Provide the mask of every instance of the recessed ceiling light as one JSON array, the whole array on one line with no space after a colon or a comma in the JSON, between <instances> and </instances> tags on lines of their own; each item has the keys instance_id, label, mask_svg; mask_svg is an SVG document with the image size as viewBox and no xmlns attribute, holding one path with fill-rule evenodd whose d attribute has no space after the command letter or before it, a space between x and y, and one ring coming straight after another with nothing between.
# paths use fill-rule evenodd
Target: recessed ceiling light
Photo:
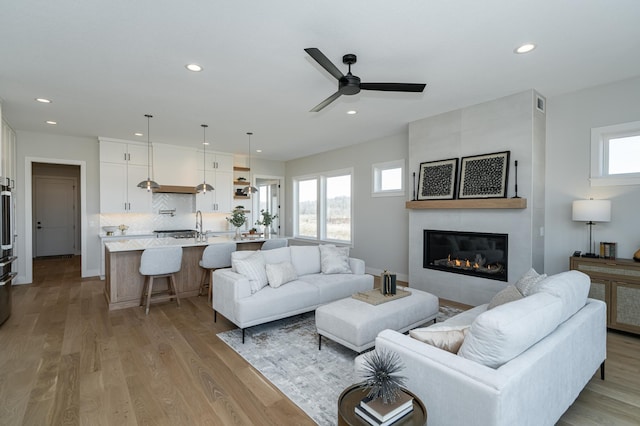
<instances>
[{"instance_id":1,"label":"recessed ceiling light","mask_svg":"<svg viewBox=\"0 0 640 426\"><path fill-rule=\"evenodd\" d=\"M514 51L514 53L519 54L529 53L529 52L533 51L536 47L536 45L532 43L527 43L517 47Z\"/></svg>"},{"instance_id":2,"label":"recessed ceiling light","mask_svg":"<svg viewBox=\"0 0 640 426\"><path fill-rule=\"evenodd\" d=\"M260 149L256 149L257 154L258 153L261 153L263 151Z\"/></svg>"},{"instance_id":3,"label":"recessed ceiling light","mask_svg":"<svg viewBox=\"0 0 640 426\"><path fill-rule=\"evenodd\" d=\"M48 99L44 98L35 98L36 101L42 103L48 103L46 104L52 103L52 101Z\"/></svg>"},{"instance_id":4,"label":"recessed ceiling light","mask_svg":"<svg viewBox=\"0 0 640 426\"><path fill-rule=\"evenodd\" d=\"M184 67L190 71L195 72L199 72L203 70L203 69L200 65L194 64L188 64Z\"/></svg>"},{"instance_id":5,"label":"recessed ceiling light","mask_svg":"<svg viewBox=\"0 0 640 426\"><path fill-rule=\"evenodd\" d=\"M134 134L134 135L139 137L143 136L143 133L137 132L135 133Z\"/></svg>"},{"instance_id":6,"label":"recessed ceiling light","mask_svg":"<svg viewBox=\"0 0 640 426\"><path fill-rule=\"evenodd\" d=\"M209 144L209 142L203 142L202 144L206 146L210 145Z\"/></svg>"},{"instance_id":7,"label":"recessed ceiling light","mask_svg":"<svg viewBox=\"0 0 640 426\"><path fill-rule=\"evenodd\" d=\"M45 122L47 123L45 124L53 125L57 125L57 122L55 121L49 120Z\"/></svg>"},{"instance_id":8,"label":"recessed ceiling light","mask_svg":"<svg viewBox=\"0 0 640 426\"><path fill-rule=\"evenodd\" d=\"M347 111L348 116L349 115L353 115L357 114L357 111L355 110L351 110Z\"/></svg>"}]
</instances>

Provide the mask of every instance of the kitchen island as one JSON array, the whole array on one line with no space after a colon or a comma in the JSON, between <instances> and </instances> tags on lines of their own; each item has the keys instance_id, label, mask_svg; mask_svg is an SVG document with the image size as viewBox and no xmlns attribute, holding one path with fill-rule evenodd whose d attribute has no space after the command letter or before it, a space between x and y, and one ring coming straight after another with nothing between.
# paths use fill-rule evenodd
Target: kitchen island
<instances>
[{"instance_id":1,"label":"kitchen island","mask_svg":"<svg viewBox=\"0 0 640 426\"><path fill-rule=\"evenodd\" d=\"M179 246L183 247L183 253L181 270L175 274L177 293L182 298L198 296L200 283L203 269L199 265L204 249L209 245L230 242L237 242L237 250L258 250L262 245L265 239L248 239L235 241L231 236L210 236L204 241L199 241L194 238L142 238L110 241L105 243L105 286L104 293L110 310L139 306L143 289L145 277L139 273L140 259L144 249L156 247ZM157 283L161 286L167 285L160 279Z\"/></svg>"}]
</instances>

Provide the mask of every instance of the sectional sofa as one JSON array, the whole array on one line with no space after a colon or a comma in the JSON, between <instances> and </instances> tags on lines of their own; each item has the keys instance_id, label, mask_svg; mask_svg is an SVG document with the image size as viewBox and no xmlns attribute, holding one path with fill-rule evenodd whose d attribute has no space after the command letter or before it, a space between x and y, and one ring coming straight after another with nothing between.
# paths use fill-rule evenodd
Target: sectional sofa
<instances>
[{"instance_id":1,"label":"sectional sofa","mask_svg":"<svg viewBox=\"0 0 640 426\"><path fill-rule=\"evenodd\" d=\"M319 306L340 299L348 297L357 292L367 291L373 289L373 276L365 273L365 264L363 260L348 257L348 248L329 245L313 246L294 246L262 251L239 251L232 254L232 269L219 269L215 271L212 286L214 316L219 312L241 329L244 343L245 328L314 310Z\"/></svg>"},{"instance_id":2,"label":"sectional sofa","mask_svg":"<svg viewBox=\"0 0 640 426\"><path fill-rule=\"evenodd\" d=\"M577 271L570 271L540 279L524 290L524 296L507 302L488 309L488 304L481 305L433 326L410 332L415 338L386 329L376 337L375 350L393 351L398 354L405 368L400 374L407 378L406 387L420 397L428 411L429 426L481 425L486 426L535 426L554 425L573 402L599 368L603 380L606 354L606 305L601 301L587 298L590 285L589 277ZM356 358L356 370L360 370L364 354Z\"/></svg>"}]
</instances>

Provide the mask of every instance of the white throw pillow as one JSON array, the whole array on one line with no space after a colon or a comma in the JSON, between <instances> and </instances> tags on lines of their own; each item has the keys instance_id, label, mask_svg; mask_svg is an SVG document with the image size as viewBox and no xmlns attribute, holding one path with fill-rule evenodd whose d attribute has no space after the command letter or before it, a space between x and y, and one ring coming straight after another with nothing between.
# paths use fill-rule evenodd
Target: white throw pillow
<instances>
[{"instance_id":1,"label":"white throw pillow","mask_svg":"<svg viewBox=\"0 0 640 426\"><path fill-rule=\"evenodd\" d=\"M409 335L413 338L428 344L453 353L457 353L459 350L469 329L469 326L449 326L443 323L435 324L429 327L415 329L409 331Z\"/></svg>"},{"instance_id":2,"label":"white throw pillow","mask_svg":"<svg viewBox=\"0 0 640 426\"><path fill-rule=\"evenodd\" d=\"M521 299L523 296L517 288L513 285L509 285L495 295L490 302L486 310L492 309L500 305L517 300Z\"/></svg>"},{"instance_id":3,"label":"white throw pillow","mask_svg":"<svg viewBox=\"0 0 640 426\"><path fill-rule=\"evenodd\" d=\"M515 286L520 292L524 297L528 296L532 294L532 288L539 282L547 277L546 273L541 275L536 272L535 269L532 268L524 274L515 284Z\"/></svg>"},{"instance_id":4,"label":"white throw pillow","mask_svg":"<svg viewBox=\"0 0 640 426\"><path fill-rule=\"evenodd\" d=\"M320 251L318 245L312 245L308 246L291 246L290 249L291 261L295 268L298 276L301 276L311 274L316 274L321 272Z\"/></svg>"},{"instance_id":5,"label":"white throw pillow","mask_svg":"<svg viewBox=\"0 0 640 426\"><path fill-rule=\"evenodd\" d=\"M321 265L321 272L324 274L336 274L343 273L352 274L349 263L349 247L337 247L334 245L327 244L325 245L320 245Z\"/></svg>"},{"instance_id":6,"label":"white throw pillow","mask_svg":"<svg viewBox=\"0 0 640 426\"><path fill-rule=\"evenodd\" d=\"M274 288L277 288L286 283L297 279L297 274L291 262L283 262L279 263L271 264L266 264L266 273L268 280L269 285Z\"/></svg>"},{"instance_id":7,"label":"white throw pillow","mask_svg":"<svg viewBox=\"0 0 640 426\"><path fill-rule=\"evenodd\" d=\"M245 259L256 253L258 251L252 250L242 250L238 251L233 251L231 254L232 265L231 269L233 272L237 272L237 271L234 265L235 261Z\"/></svg>"},{"instance_id":8,"label":"white throw pillow","mask_svg":"<svg viewBox=\"0 0 640 426\"><path fill-rule=\"evenodd\" d=\"M268 281L265 269L265 263L261 253L256 251L253 255L241 260L232 260L232 264L238 273L250 280L251 290L251 294L255 293L267 285Z\"/></svg>"},{"instance_id":9,"label":"white throw pillow","mask_svg":"<svg viewBox=\"0 0 640 426\"><path fill-rule=\"evenodd\" d=\"M285 262L291 262L290 247L282 247L278 248L269 250L261 250L261 252L265 261L265 264L273 264Z\"/></svg>"}]
</instances>

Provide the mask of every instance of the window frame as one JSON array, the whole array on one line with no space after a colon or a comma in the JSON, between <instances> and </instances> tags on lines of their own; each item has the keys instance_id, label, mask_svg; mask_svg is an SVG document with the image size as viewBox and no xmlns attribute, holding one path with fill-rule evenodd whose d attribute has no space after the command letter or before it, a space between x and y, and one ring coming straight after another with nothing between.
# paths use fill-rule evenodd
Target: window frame
<instances>
[{"instance_id":1,"label":"window frame","mask_svg":"<svg viewBox=\"0 0 640 426\"><path fill-rule=\"evenodd\" d=\"M591 186L637 185L640 185L640 172L636 173L612 174L608 174L608 144L611 139L632 136L640 136L640 120L634 122L624 123L613 125L594 128L591 129L591 155L590 180Z\"/></svg>"},{"instance_id":2,"label":"window frame","mask_svg":"<svg viewBox=\"0 0 640 426\"><path fill-rule=\"evenodd\" d=\"M292 177L294 202L293 207L294 211L293 218L293 234L294 238L303 240L321 242L328 242L348 245L352 245L353 241L354 225L354 195L354 172L353 168L346 168L337 170L321 172L307 175ZM347 175L350 177L350 198L349 202L350 216L350 240L340 240L327 238L326 234L327 228L326 224L327 218L326 210L327 206L326 182L327 178L337 177ZM299 222L299 182L311 180L316 178L317 192L316 214L317 226L316 237L300 235Z\"/></svg>"},{"instance_id":3,"label":"window frame","mask_svg":"<svg viewBox=\"0 0 640 426\"><path fill-rule=\"evenodd\" d=\"M382 197L405 196L405 184L406 180L405 171L406 170L405 163L406 165L405 159L401 159L377 163L372 164L372 186L371 197ZM385 190L381 189L382 181L382 173L386 170L399 169L401 169L400 189Z\"/></svg>"}]
</instances>

